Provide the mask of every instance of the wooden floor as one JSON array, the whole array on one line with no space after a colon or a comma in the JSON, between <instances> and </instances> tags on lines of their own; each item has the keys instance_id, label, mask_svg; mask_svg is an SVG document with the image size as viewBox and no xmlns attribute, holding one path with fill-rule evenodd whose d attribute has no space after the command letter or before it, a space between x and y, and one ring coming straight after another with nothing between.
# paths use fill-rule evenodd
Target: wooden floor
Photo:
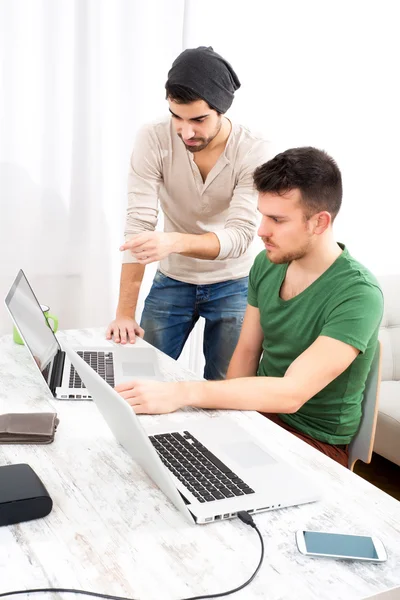
<instances>
[{"instance_id":1,"label":"wooden floor","mask_svg":"<svg viewBox=\"0 0 400 600\"><path fill-rule=\"evenodd\" d=\"M400 501L400 467L377 454L374 453L370 464L366 464L361 461L357 461L354 470L354 472L393 497Z\"/></svg>"}]
</instances>

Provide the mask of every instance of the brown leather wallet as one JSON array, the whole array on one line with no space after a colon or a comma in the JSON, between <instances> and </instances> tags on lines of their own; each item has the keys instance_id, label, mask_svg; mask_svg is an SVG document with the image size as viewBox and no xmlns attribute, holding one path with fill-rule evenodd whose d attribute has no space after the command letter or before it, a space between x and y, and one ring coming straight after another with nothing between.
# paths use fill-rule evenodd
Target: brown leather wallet
<instances>
[{"instance_id":1,"label":"brown leather wallet","mask_svg":"<svg viewBox=\"0 0 400 600\"><path fill-rule=\"evenodd\" d=\"M47 444L54 441L55 432L59 421L56 413L9 413L0 415L0 444Z\"/></svg>"}]
</instances>

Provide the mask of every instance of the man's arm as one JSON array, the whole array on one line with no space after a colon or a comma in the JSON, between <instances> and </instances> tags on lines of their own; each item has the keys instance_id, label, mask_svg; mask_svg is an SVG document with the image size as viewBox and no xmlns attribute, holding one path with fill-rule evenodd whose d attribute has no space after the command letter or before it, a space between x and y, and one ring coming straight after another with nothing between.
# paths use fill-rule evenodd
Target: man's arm
<instances>
[{"instance_id":1,"label":"man's arm","mask_svg":"<svg viewBox=\"0 0 400 600\"><path fill-rule=\"evenodd\" d=\"M120 250L130 251L136 260L142 264L147 264L164 259L171 253L178 253L190 257L211 260L224 260L228 258L237 258L246 252L255 235L257 224L257 196L253 182L253 173L256 167L271 158L272 151L268 142L260 141L244 157L237 177L237 181L233 191L224 228L218 231L199 235L179 233L146 232L137 236L123 245Z\"/></svg>"},{"instance_id":2,"label":"man's arm","mask_svg":"<svg viewBox=\"0 0 400 600\"><path fill-rule=\"evenodd\" d=\"M229 365L226 377L226 379L231 379L241 377L252 377L256 375L262 350L263 334L260 322L260 316L259 309L248 304L245 314L239 340Z\"/></svg>"},{"instance_id":3,"label":"man's arm","mask_svg":"<svg viewBox=\"0 0 400 600\"><path fill-rule=\"evenodd\" d=\"M256 410L260 412L291 413L297 412L305 403L345 371L358 355L359 350L337 339L321 336L290 365L283 377L268 377L246 378L229 381L200 383L205 389L193 390L193 394L189 405L201 408L241 409ZM216 388L218 383L222 384L220 389Z\"/></svg>"},{"instance_id":4,"label":"man's arm","mask_svg":"<svg viewBox=\"0 0 400 600\"><path fill-rule=\"evenodd\" d=\"M162 180L160 151L158 142L152 126L146 126L139 132L132 155L128 177L128 203L125 230L125 239L129 239L147 230L152 230L156 227L158 212L158 197L159 187ZM144 266L134 259L130 251L124 254L121 272L119 300L115 319L110 323L106 333L107 340L113 338L115 342L127 343L125 341L135 342L136 335L143 337L144 333L134 318L140 287L144 273Z\"/></svg>"},{"instance_id":5,"label":"man's arm","mask_svg":"<svg viewBox=\"0 0 400 600\"><path fill-rule=\"evenodd\" d=\"M358 355L359 350L341 341L322 335L292 363L283 377L246 377L215 382L210 381L167 383L136 381L120 385L116 388L138 413L156 414L170 412L186 406L205 408L248 410L277 413L295 413L311 398L324 388L348 368Z\"/></svg>"},{"instance_id":6,"label":"man's arm","mask_svg":"<svg viewBox=\"0 0 400 600\"><path fill-rule=\"evenodd\" d=\"M157 223L159 202L159 190L162 180L162 166L161 151L157 137L152 126L145 126L139 131L131 158L128 176L128 202L125 229L125 243L145 233L154 232ZM123 257L123 263L138 263L136 259L129 250Z\"/></svg>"},{"instance_id":7,"label":"man's arm","mask_svg":"<svg viewBox=\"0 0 400 600\"><path fill-rule=\"evenodd\" d=\"M144 332L135 319L136 306L145 267L139 264L122 264L120 283L120 287L119 300L115 318L108 327L106 334L107 339L113 339L116 343L120 342L124 344L128 341L134 343L136 335L143 338Z\"/></svg>"},{"instance_id":8,"label":"man's arm","mask_svg":"<svg viewBox=\"0 0 400 600\"><path fill-rule=\"evenodd\" d=\"M220 245L217 235L213 233L209 233L197 235L193 234L184 234L176 232L169 233L153 231L155 232L147 232L136 235L133 239L128 241L120 247L121 251L130 251L137 262L143 265L162 260L172 253L177 253L195 258L212 260L216 258L220 251Z\"/></svg>"}]
</instances>

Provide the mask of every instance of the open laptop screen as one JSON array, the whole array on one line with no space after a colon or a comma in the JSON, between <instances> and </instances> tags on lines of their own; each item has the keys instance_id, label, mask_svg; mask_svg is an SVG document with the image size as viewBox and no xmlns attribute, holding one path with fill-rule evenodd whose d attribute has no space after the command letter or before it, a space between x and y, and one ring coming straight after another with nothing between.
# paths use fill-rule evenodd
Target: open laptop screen
<instances>
[{"instance_id":1,"label":"open laptop screen","mask_svg":"<svg viewBox=\"0 0 400 600\"><path fill-rule=\"evenodd\" d=\"M54 334L48 325L40 305L22 270L20 270L5 300L5 303L18 329L20 334L33 357L48 385L50 385L50 379L54 359L60 350L60 347Z\"/></svg>"}]
</instances>

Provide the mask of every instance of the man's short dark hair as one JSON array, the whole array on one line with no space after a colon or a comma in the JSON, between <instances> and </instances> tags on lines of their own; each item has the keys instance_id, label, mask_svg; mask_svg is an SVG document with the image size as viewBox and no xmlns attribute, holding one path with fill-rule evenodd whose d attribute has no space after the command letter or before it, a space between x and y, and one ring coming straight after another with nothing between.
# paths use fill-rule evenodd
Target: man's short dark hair
<instances>
[{"instance_id":1,"label":"man's short dark hair","mask_svg":"<svg viewBox=\"0 0 400 600\"><path fill-rule=\"evenodd\" d=\"M277 155L271 160L257 168L254 173L254 183L258 192L284 194L294 189L300 189L302 203L305 209L305 215L307 219L321 211L326 211L330 213L333 221L340 209L342 198L342 181L340 171L335 161L324 151L311 147L302 147L287 150Z\"/></svg>"},{"instance_id":2,"label":"man's short dark hair","mask_svg":"<svg viewBox=\"0 0 400 600\"><path fill-rule=\"evenodd\" d=\"M199 95L194 92L189 88L179 84L171 84L167 81L165 85L166 93L166 100L170 99L178 104L188 104L200 100L204 100ZM222 114L221 113L206 101L211 110L216 110L217 114Z\"/></svg>"}]
</instances>

